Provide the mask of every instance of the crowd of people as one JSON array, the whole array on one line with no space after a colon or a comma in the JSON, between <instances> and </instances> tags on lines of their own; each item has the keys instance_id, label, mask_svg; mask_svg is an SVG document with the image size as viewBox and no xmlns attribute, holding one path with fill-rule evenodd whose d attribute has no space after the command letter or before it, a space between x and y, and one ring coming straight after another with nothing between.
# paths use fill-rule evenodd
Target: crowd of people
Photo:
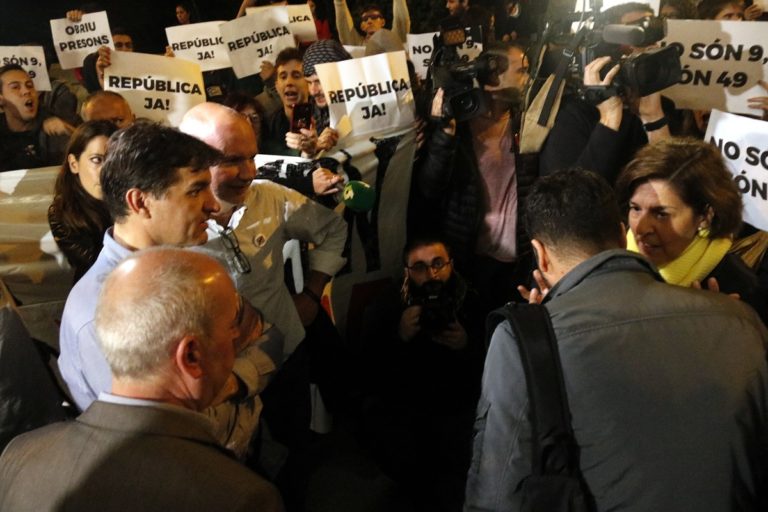
<instances>
[{"instance_id":1,"label":"crowd of people","mask_svg":"<svg viewBox=\"0 0 768 512\"><path fill-rule=\"evenodd\" d=\"M335 26L329 26L326 2L309 1L319 40L283 50L256 75L238 79L230 68L203 73L206 101L187 110L178 128L136 117L125 97L103 88L113 51L103 46L85 58L73 82L53 98L37 92L28 71L16 64L0 66L0 172L60 165L48 216L52 236L75 274L60 325L58 367L77 418L24 425L0 456L0 510L313 510L310 472L330 429L317 427L318 401L336 420L330 433L354 439L355 452L393 483L394 501L383 500L372 510L467 511L531 510L528 491L539 475L532 459L542 436L533 423L521 335L509 321L486 325L488 315L511 301L544 305L552 321L583 492L591 510L767 510L768 506L768 260L768 234L743 222L743 198L718 148L703 139L709 112L680 110L659 91L639 98L613 95L593 103L567 91L539 153L520 153L525 97L532 83L527 49L535 30L531 1L446 0L444 26L480 27L484 53L501 64L496 75L479 86L484 107L477 115L460 116L452 93L419 78L408 62L415 107L415 156L404 171L411 176L402 259L392 278L368 294L353 328L337 326L325 299L329 285L348 263L352 217L338 207L345 176L327 157L342 145L316 65L351 60L349 46L365 46L365 56L401 50L412 25L406 1L364 6L354 17L345 0L334 0ZM661 0L660 17L752 21L765 17L758 4L732 0ZM317 164L304 174L262 178L254 158L260 154L302 157ZM619 70L605 55L585 65L581 80L586 87L610 87ZM655 14L649 4L631 2L605 10L608 23L631 24ZM302 245L303 284L297 287L284 259L284 246L297 239ZM179 26L204 20L194 2L174 5ZM768 120L768 83L761 81L767 95L749 99L755 119ZM115 51L135 51L129 30L112 27ZM297 127L298 105L310 104L311 123ZM78 22L86 11L72 9L65 17ZM243 0L236 18L259 2Z\"/></svg>"}]
</instances>

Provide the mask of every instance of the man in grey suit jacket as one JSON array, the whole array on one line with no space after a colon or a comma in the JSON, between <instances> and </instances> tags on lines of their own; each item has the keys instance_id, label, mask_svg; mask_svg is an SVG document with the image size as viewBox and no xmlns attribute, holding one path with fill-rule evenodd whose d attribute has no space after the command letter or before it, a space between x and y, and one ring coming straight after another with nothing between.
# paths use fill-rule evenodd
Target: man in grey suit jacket
<instances>
[{"instance_id":1,"label":"man in grey suit jacket","mask_svg":"<svg viewBox=\"0 0 768 512\"><path fill-rule=\"evenodd\" d=\"M243 304L224 268L205 255L179 249L159 248L138 252L124 260L110 275L103 286L96 315L96 325L99 341L113 374L112 393L104 393L74 422L58 423L20 436L10 443L0 459L0 510L8 512L26 510L116 511L121 510L166 511L281 511L282 499L272 485L237 462L215 439L211 420L199 413L218 398L232 370L243 313Z\"/></svg>"}]
</instances>

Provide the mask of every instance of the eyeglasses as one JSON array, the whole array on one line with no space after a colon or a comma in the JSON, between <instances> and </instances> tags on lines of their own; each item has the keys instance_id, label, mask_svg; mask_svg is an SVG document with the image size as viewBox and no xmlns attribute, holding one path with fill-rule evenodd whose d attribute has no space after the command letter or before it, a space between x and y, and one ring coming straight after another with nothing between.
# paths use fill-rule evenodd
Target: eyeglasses
<instances>
[{"instance_id":1,"label":"eyeglasses","mask_svg":"<svg viewBox=\"0 0 768 512\"><path fill-rule=\"evenodd\" d=\"M251 266L247 257L240 249L238 240L231 227L229 227L221 232L221 239L224 246L233 253L234 259L232 260L236 270L241 274L246 274L251 272Z\"/></svg>"},{"instance_id":2,"label":"eyeglasses","mask_svg":"<svg viewBox=\"0 0 768 512\"><path fill-rule=\"evenodd\" d=\"M380 14L366 14L361 17L361 21L364 22L368 22L366 21L373 20L381 19L384 17Z\"/></svg>"},{"instance_id":3,"label":"eyeglasses","mask_svg":"<svg viewBox=\"0 0 768 512\"><path fill-rule=\"evenodd\" d=\"M417 262L411 266L405 267L412 272L419 274L425 274L432 270L436 272L440 271L444 268L452 263L452 260L448 260L446 261L441 258L435 258L430 265L426 263L421 261Z\"/></svg>"}]
</instances>

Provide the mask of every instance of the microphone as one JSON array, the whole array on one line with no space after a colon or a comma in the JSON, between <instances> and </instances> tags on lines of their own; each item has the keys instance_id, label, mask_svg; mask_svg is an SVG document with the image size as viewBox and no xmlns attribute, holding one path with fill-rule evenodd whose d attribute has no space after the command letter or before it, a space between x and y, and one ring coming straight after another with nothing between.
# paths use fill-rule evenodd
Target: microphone
<instances>
[{"instance_id":1,"label":"microphone","mask_svg":"<svg viewBox=\"0 0 768 512\"><path fill-rule=\"evenodd\" d=\"M352 180L345 185L341 195L341 202L348 208L357 212L367 212L373 209L376 197L376 192L371 186L362 181Z\"/></svg>"},{"instance_id":2,"label":"microphone","mask_svg":"<svg viewBox=\"0 0 768 512\"><path fill-rule=\"evenodd\" d=\"M622 45L641 46L645 46L649 43L646 42L645 31L642 27L635 25L609 24L603 28L602 37L604 42Z\"/></svg>"}]
</instances>

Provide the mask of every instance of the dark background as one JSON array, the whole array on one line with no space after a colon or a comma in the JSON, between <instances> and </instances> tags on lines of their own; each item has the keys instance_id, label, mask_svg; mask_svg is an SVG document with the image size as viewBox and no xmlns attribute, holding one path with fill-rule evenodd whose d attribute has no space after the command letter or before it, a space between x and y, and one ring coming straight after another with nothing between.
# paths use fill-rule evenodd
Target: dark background
<instances>
[{"instance_id":1,"label":"dark background","mask_svg":"<svg viewBox=\"0 0 768 512\"><path fill-rule=\"evenodd\" d=\"M0 0L2 8L0 18L0 45L16 45L26 43L42 44L47 47L49 65L55 58L51 41L49 20L64 17L67 11L85 5L83 1L29 0ZM166 44L164 28L176 24L174 0L104 0L90 3L99 7L91 10L107 10L111 26L125 27L133 36L137 51L149 53L162 53ZM447 15L444 0L408 0L412 24L411 32L418 33L436 30L438 21ZM194 4L201 15L198 21L221 20L231 20L236 14L242 0L194 0ZM347 0L354 17L359 14L358 9L370 4L372 0ZM325 7L333 25L333 0L316 0L321 10ZM387 17L391 20L391 0L375 0L386 12Z\"/></svg>"}]
</instances>

